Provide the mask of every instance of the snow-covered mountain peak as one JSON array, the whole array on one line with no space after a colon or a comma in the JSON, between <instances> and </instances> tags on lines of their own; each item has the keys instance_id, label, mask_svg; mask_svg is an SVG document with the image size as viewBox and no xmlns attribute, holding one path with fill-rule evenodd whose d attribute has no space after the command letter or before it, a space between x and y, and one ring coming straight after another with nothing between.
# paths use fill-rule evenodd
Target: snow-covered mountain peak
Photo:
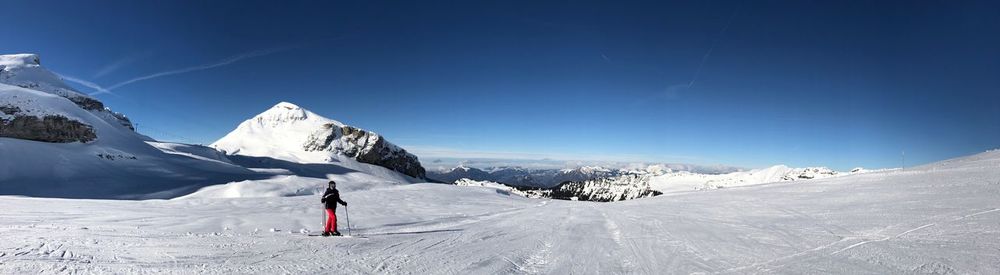
<instances>
[{"instance_id":1,"label":"snow-covered mountain peak","mask_svg":"<svg viewBox=\"0 0 1000 275\"><path fill-rule=\"evenodd\" d=\"M278 103L274 106L271 108L282 108L290 110L301 109L299 106L289 102L288 102L283 101Z\"/></svg>"},{"instance_id":2,"label":"snow-covered mountain peak","mask_svg":"<svg viewBox=\"0 0 1000 275\"><path fill-rule=\"evenodd\" d=\"M11 54L9 55L0 55L0 83L12 85L53 94L70 99L82 107L89 110L100 110L104 108L103 104L88 96L82 94L74 90L63 81L61 77L41 66L38 54Z\"/></svg>"},{"instance_id":3,"label":"snow-covered mountain peak","mask_svg":"<svg viewBox=\"0 0 1000 275\"><path fill-rule=\"evenodd\" d=\"M228 154L237 154L246 156L274 158L299 163L323 163L340 162L343 158L384 167L415 178L425 178L425 170L417 161L417 157L389 142L376 133L353 127L317 114L289 102L280 102L269 109L241 123L238 127L211 146Z\"/></svg>"},{"instance_id":4,"label":"snow-covered mountain peak","mask_svg":"<svg viewBox=\"0 0 1000 275\"><path fill-rule=\"evenodd\" d=\"M241 127L248 126L254 126L274 128L275 127L291 127L313 129L325 124L332 124L338 126L344 126L338 121L323 117L289 102L280 102L269 109L259 114L253 118L245 122Z\"/></svg>"},{"instance_id":5,"label":"snow-covered mountain peak","mask_svg":"<svg viewBox=\"0 0 1000 275\"><path fill-rule=\"evenodd\" d=\"M36 54L25 53L23 54L18 54L0 55L0 65L7 66L19 66L40 65L40 57Z\"/></svg>"}]
</instances>

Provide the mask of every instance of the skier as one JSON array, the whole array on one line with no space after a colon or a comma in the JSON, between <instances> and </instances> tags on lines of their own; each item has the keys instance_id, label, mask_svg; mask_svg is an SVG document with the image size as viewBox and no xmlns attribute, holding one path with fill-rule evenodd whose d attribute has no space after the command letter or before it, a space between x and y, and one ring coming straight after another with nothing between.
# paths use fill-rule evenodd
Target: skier
<instances>
[{"instance_id":1,"label":"skier","mask_svg":"<svg viewBox=\"0 0 1000 275\"><path fill-rule=\"evenodd\" d=\"M325 209L327 216L326 227L325 225L323 236L340 236L341 234L337 229L337 223L336 212L337 202L347 207L347 203L340 198L339 192L336 188L336 182L331 180L328 184L329 184L327 189L323 195L321 202L324 203Z\"/></svg>"}]
</instances>

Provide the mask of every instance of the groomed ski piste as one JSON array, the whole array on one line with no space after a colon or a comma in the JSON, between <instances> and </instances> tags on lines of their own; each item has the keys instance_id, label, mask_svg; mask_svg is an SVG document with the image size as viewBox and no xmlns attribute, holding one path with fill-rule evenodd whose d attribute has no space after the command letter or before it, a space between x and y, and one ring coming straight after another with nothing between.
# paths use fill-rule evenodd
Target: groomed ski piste
<instances>
[{"instance_id":1,"label":"groomed ski piste","mask_svg":"<svg viewBox=\"0 0 1000 275\"><path fill-rule=\"evenodd\" d=\"M798 182L775 183L701 191L675 192L656 197L611 203L530 199L492 188L435 184L390 184L341 179L339 186L349 208L339 207L341 231L347 234L347 209L354 237L309 237L321 228L322 210L318 200L327 179L289 175L206 187L186 196L168 200L137 201L34 198L5 196L0 199L0 274L69 273L123 273L230 274L234 273L361 274L493 274L497 273L554 274L634 273L651 274L837 273L842 274L956 273L1000 274L1000 152L994 151L917 167Z\"/></svg>"}]
</instances>

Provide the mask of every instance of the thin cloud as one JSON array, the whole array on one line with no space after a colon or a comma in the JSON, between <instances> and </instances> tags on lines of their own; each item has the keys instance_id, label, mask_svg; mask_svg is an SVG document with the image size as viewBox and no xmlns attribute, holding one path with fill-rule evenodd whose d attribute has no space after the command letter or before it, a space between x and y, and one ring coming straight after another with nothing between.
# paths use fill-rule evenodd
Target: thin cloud
<instances>
[{"instance_id":1,"label":"thin cloud","mask_svg":"<svg viewBox=\"0 0 1000 275\"><path fill-rule=\"evenodd\" d=\"M721 41L725 35L728 29L731 25L739 9L737 8L732 14L729 18L726 23L717 36L713 43L706 52L703 56L695 73L691 81L687 84L687 88L691 88L696 82L700 76L702 71L710 56Z\"/></svg>"},{"instance_id":2,"label":"thin cloud","mask_svg":"<svg viewBox=\"0 0 1000 275\"><path fill-rule=\"evenodd\" d=\"M600 55L603 60L608 63L609 63L613 62L611 60L606 54L602 53Z\"/></svg>"},{"instance_id":3,"label":"thin cloud","mask_svg":"<svg viewBox=\"0 0 1000 275\"><path fill-rule=\"evenodd\" d=\"M149 57L152 53L152 51L146 51L141 53L128 55L102 67L94 74L93 78L99 78L106 75L118 70L119 69L124 66Z\"/></svg>"},{"instance_id":4,"label":"thin cloud","mask_svg":"<svg viewBox=\"0 0 1000 275\"><path fill-rule=\"evenodd\" d=\"M220 61L212 63L189 67L161 72L134 78L112 85L103 91L98 91L89 95L96 95L105 93L109 93L124 86L147 80L173 75L186 73L210 69L228 65L245 59L269 55L285 51L295 48L296 47L285 47L272 49L261 50L245 53L230 57Z\"/></svg>"},{"instance_id":5,"label":"thin cloud","mask_svg":"<svg viewBox=\"0 0 1000 275\"><path fill-rule=\"evenodd\" d=\"M57 74L57 75L64 80L79 84L86 87L96 90L97 92L89 94L92 95L100 93L114 94L110 90L103 87L95 83L74 77L65 75Z\"/></svg>"}]
</instances>

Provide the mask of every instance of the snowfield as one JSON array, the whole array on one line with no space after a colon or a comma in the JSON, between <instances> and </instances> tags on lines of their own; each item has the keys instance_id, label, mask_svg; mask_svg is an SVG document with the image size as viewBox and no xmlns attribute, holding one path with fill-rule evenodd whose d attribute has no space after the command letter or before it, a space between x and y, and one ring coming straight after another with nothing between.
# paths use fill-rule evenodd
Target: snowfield
<instances>
[{"instance_id":1,"label":"snowfield","mask_svg":"<svg viewBox=\"0 0 1000 275\"><path fill-rule=\"evenodd\" d=\"M654 274L727 273L837 273L841 274L958 273L1000 274L1000 152L995 151L908 169L857 174L813 180L745 186L706 191L668 193L663 196L612 203L582 202L530 199L489 187L430 184L382 184L341 179L342 196L349 204L352 237L313 237L301 232L319 230L322 217L318 194L325 180L293 176L207 187L186 197L170 200L126 201L0 197L0 274L66 273L299 273L479 274L488 273L631 273ZM345 207L338 208L342 232L347 233Z\"/></svg>"}]
</instances>

